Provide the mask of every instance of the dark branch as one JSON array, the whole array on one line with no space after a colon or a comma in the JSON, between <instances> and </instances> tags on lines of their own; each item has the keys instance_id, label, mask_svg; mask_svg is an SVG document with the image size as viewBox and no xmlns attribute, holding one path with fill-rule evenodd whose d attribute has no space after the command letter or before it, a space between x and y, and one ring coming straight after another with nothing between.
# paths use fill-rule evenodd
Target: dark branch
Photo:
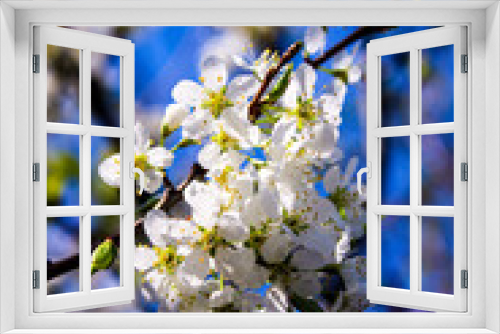
<instances>
[{"instance_id":1,"label":"dark branch","mask_svg":"<svg viewBox=\"0 0 500 334\"><path fill-rule=\"evenodd\" d=\"M269 69L265 76L257 93L254 97L250 103L248 108L249 114L249 119L252 123L256 121L260 115L261 111L262 103L262 98L275 77L280 71L283 67L286 64L301 50L303 46L303 42L296 42L292 44L279 60L277 65Z\"/></svg>"},{"instance_id":2,"label":"dark branch","mask_svg":"<svg viewBox=\"0 0 500 334\"><path fill-rule=\"evenodd\" d=\"M313 60L307 57L303 60L308 64L315 69L317 69L325 62L343 50L348 46L362 38L366 37L373 34L378 33L384 32L388 30L396 28L397 27L371 26L366 27L362 27L358 29L344 39L328 50L325 53Z\"/></svg>"},{"instance_id":3,"label":"dark branch","mask_svg":"<svg viewBox=\"0 0 500 334\"><path fill-rule=\"evenodd\" d=\"M183 192L192 180L203 180L207 172L207 170L197 163L195 163L192 168L186 180L177 187L174 187L170 181L165 177L165 190L163 195L161 208L166 212L183 199ZM75 254L67 258L56 262L48 260L47 263L47 280L51 280L57 277L76 269L80 268L79 259L79 254ZM144 218L138 218L135 223L135 235L140 235L144 233L143 222ZM106 239L111 239L114 245L119 246L120 235L118 234L105 238ZM92 250L94 250L103 240L96 244L92 245Z\"/></svg>"}]
</instances>

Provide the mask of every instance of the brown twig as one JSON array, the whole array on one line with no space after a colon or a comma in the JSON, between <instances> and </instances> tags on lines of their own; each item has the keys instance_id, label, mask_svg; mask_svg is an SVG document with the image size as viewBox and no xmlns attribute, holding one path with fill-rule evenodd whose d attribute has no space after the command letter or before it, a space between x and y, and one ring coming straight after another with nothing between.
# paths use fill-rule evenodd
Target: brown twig
<instances>
[{"instance_id":1,"label":"brown twig","mask_svg":"<svg viewBox=\"0 0 500 334\"><path fill-rule=\"evenodd\" d=\"M365 27L361 27L335 45L320 56L313 60L308 57L303 58L305 62L315 69L317 69L325 62L346 48L346 47L364 37L366 37L372 34L384 32L390 29L396 28L397 27L374 26L369 26Z\"/></svg>"},{"instance_id":2,"label":"brown twig","mask_svg":"<svg viewBox=\"0 0 500 334\"><path fill-rule=\"evenodd\" d=\"M181 183L178 187L174 187L169 180L165 177L165 189L161 201L163 201L161 206L166 212L183 199L182 193L192 180L201 180L205 177L207 170L197 163L195 163L185 181ZM79 254L75 254L60 261L54 262L47 260L47 280L51 280L66 273L79 268L80 265L79 260ZM135 235L139 235L144 233L144 228L143 224L144 218L138 218L135 223ZM114 245L119 246L120 234L116 234L112 236L104 239L111 239ZM100 243L92 245L92 249L95 249Z\"/></svg>"},{"instance_id":3,"label":"brown twig","mask_svg":"<svg viewBox=\"0 0 500 334\"><path fill-rule=\"evenodd\" d=\"M303 46L303 42L296 42L292 44L279 60L277 65L270 68L263 79L260 87L258 91L250 103L248 107L249 117L250 122L255 122L259 117L261 112L262 102L261 100L274 78L280 71L283 67L286 64L301 50Z\"/></svg>"}]
</instances>

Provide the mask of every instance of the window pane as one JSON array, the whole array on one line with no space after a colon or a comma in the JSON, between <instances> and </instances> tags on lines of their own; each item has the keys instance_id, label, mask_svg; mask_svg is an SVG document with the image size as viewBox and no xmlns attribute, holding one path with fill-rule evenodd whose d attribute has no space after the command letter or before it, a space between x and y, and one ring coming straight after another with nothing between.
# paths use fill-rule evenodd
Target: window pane
<instances>
[{"instance_id":1,"label":"window pane","mask_svg":"<svg viewBox=\"0 0 500 334\"><path fill-rule=\"evenodd\" d=\"M80 206L79 167L80 137L76 135L54 134L47 134L47 206Z\"/></svg>"},{"instance_id":2,"label":"window pane","mask_svg":"<svg viewBox=\"0 0 500 334\"><path fill-rule=\"evenodd\" d=\"M94 125L116 127L120 127L120 57L118 56L92 52L91 57L91 62L92 66L91 73L92 77L91 84L91 124Z\"/></svg>"},{"instance_id":3,"label":"window pane","mask_svg":"<svg viewBox=\"0 0 500 334\"><path fill-rule=\"evenodd\" d=\"M453 122L454 118L454 45L448 45L427 49L421 50L422 62L422 124L428 123Z\"/></svg>"},{"instance_id":4,"label":"window pane","mask_svg":"<svg viewBox=\"0 0 500 334\"><path fill-rule=\"evenodd\" d=\"M120 239L120 216L100 216L91 218L91 228L92 258L93 260L91 286L92 290L116 287L120 287L120 255L119 251ZM108 251L106 256L102 256L104 248ZM100 261L94 261L99 256Z\"/></svg>"},{"instance_id":5,"label":"window pane","mask_svg":"<svg viewBox=\"0 0 500 334\"><path fill-rule=\"evenodd\" d=\"M403 137L389 137L381 139L381 205L410 205L410 158L409 154L410 148L410 138L407 136Z\"/></svg>"},{"instance_id":6,"label":"window pane","mask_svg":"<svg viewBox=\"0 0 500 334\"><path fill-rule=\"evenodd\" d=\"M79 278L79 239L80 217L58 217L56 218L47 218L47 259L49 263L56 264L60 260L71 261L76 269L68 271L61 275L57 275L50 264L47 267L47 295L75 292L80 291Z\"/></svg>"},{"instance_id":7,"label":"window pane","mask_svg":"<svg viewBox=\"0 0 500 334\"><path fill-rule=\"evenodd\" d=\"M79 64L80 50L57 46L47 45L47 122L53 122L79 124L80 122L79 104L80 88L79 75L80 71Z\"/></svg>"},{"instance_id":8,"label":"window pane","mask_svg":"<svg viewBox=\"0 0 500 334\"><path fill-rule=\"evenodd\" d=\"M422 287L422 291L449 294L453 294L454 244L454 221L453 217L422 217Z\"/></svg>"},{"instance_id":9,"label":"window pane","mask_svg":"<svg viewBox=\"0 0 500 334\"><path fill-rule=\"evenodd\" d=\"M454 206L454 134L436 134L434 135L425 135L421 136L422 150L422 205Z\"/></svg>"},{"instance_id":10,"label":"window pane","mask_svg":"<svg viewBox=\"0 0 500 334\"><path fill-rule=\"evenodd\" d=\"M381 249L381 286L404 289L409 289L410 285L410 221L409 216L382 216L381 223Z\"/></svg>"},{"instance_id":11,"label":"window pane","mask_svg":"<svg viewBox=\"0 0 500 334\"><path fill-rule=\"evenodd\" d=\"M381 126L384 127L408 125L410 124L410 64L410 52L401 53L381 56Z\"/></svg>"},{"instance_id":12,"label":"window pane","mask_svg":"<svg viewBox=\"0 0 500 334\"><path fill-rule=\"evenodd\" d=\"M92 161L91 200L91 205L120 205L120 187L121 183L120 164L120 138L99 137L95 136L91 138Z\"/></svg>"}]
</instances>

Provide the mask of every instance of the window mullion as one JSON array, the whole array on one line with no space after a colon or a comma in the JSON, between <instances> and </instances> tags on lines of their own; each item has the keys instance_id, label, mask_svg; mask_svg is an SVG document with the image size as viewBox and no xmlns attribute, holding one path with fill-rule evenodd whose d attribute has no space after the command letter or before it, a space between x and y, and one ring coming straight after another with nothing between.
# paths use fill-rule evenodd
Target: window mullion
<instances>
[{"instance_id":1,"label":"window mullion","mask_svg":"<svg viewBox=\"0 0 500 334\"><path fill-rule=\"evenodd\" d=\"M419 218L413 210L419 203L419 171L420 167L419 150L419 136L414 132L419 123L419 71L419 58L417 49L410 50L410 125L411 129L410 138L410 206L411 210L410 219L410 291L415 294L418 290L420 278L419 268L420 254Z\"/></svg>"},{"instance_id":2,"label":"window mullion","mask_svg":"<svg viewBox=\"0 0 500 334\"><path fill-rule=\"evenodd\" d=\"M81 267L80 278L82 282L83 291L90 293L91 287L91 216L89 211L82 217L82 232L80 235L80 251ZM81 100L82 106L82 125L88 129L91 124L91 50L87 48L82 51L83 58L81 67L82 89ZM84 207L90 208L91 204L91 134L87 131L82 137L82 157L80 161L82 173L82 180L81 184L83 204Z\"/></svg>"}]
</instances>

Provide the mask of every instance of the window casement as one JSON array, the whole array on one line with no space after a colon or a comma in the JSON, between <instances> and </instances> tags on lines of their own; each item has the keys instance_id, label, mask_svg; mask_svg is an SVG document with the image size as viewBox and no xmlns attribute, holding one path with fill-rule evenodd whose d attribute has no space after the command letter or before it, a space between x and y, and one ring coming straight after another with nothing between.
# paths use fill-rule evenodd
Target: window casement
<instances>
[{"instance_id":1,"label":"window casement","mask_svg":"<svg viewBox=\"0 0 500 334\"><path fill-rule=\"evenodd\" d=\"M38 181L34 183L34 278L36 279L34 292L34 312L70 311L129 302L134 298L134 173L134 46L130 41L61 28L39 26L34 29L34 60L33 64L34 80L34 159ZM55 224L62 219L71 220L77 227L79 252L73 259L78 269L79 283L74 292L64 293L51 292L48 288L48 276L57 271L47 257L47 245L58 241L50 239L47 230L48 224ZM117 123L96 126L93 117L91 77L92 59L100 54L119 56L118 102L115 107ZM109 242L115 252L118 248L120 281L116 286L105 289L94 289L91 283L93 255L97 257L92 232L96 224L114 224L118 234ZM96 186L93 174L95 170L91 152L96 150L100 138L116 142L119 152L115 157L118 170L116 182L120 190L114 205L103 205L94 199L92 188ZM78 84L74 89L62 87L74 95L57 90L57 101L48 101L48 91L55 88L51 81L51 66L64 66L50 63L55 53L63 53L59 59L72 55L78 59L79 68L68 71L76 76ZM60 201L50 197L50 187L54 186L55 181L49 177L51 173L57 173L64 179L70 173L76 174L77 195L70 201ZM54 166L48 166L48 156L53 155L75 154L78 166L64 164L54 172ZM75 103L80 113L73 115L52 115L52 104ZM101 218L114 216L114 220Z\"/></svg>"},{"instance_id":2,"label":"window casement","mask_svg":"<svg viewBox=\"0 0 500 334\"><path fill-rule=\"evenodd\" d=\"M463 312L467 311L467 291L462 281L467 272L467 184L461 173L462 165L467 163L466 113L467 105L467 82L465 58L467 54L465 27L451 26L370 41L367 47L367 157L368 168L367 189L367 295L371 302L419 309ZM426 246L425 229L433 226L448 224L453 245L451 289L447 291L430 291L423 280L422 270L426 262L438 261L443 254L436 253L423 255ZM423 82L423 57L432 56L434 51L449 49L447 61L452 64L453 87L435 87L442 94L452 94L452 117L429 117L434 107L427 104L422 90ZM409 256L407 285L395 286L383 278L382 263L397 255L384 251L384 233L396 233L404 229L410 233L398 236L406 239ZM387 60L394 61L395 57L402 59L401 74L408 83L407 87L409 99L403 101L394 96L389 99L383 97L387 84L383 68ZM438 160L446 162L435 168L429 165L426 155L432 154L433 146L427 144L437 137L450 142L448 151L444 150ZM453 189L449 199L429 200L425 193L440 193L439 186ZM425 173L441 173L442 182L435 184L426 182ZM387 185L389 181L403 185L403 190L397 193ZM385 229L384 224L400 225L398 229ZM395 111L389 109L388 104L400 102ZM403 152L398 156L393 152L397 149Z\"/></svg>"},{"instance_id":3,"label":"window casement","mask_svg":"<svg viewBox=\"0 0 500 334\"><path fill-rule=\"evenodd\" d=\"M238 332L243 328L267 328L266 332L317 332L314 328L334 332L342 332L353 326L367 332L387 331L410 332L409 328L419 328L421 332L438 333L456 330L471 333L496 332L498 320L496 314L498 303L495 287L497 283L498 228L492 221L496 208L498 178L489 173L487 182L484 174L485 160L490 164L486 171L494 172L498 155L497 127L497 94L493 93L498 86L497 50L498 6L479 2L408 2L395 5L375 3L371 9L360 8L360 2L347 5L333 2L320 6L307 3L307 16L299 3L287 9L268 3L249 5L253 10L241 10L240 5L223 4L221 9L207 16L207 8L146 2L126 5L143 10L129 9L116 4L87 4L82 11L80 3L52 4L42 1L34 3L7 1L0 10L11 16L11 20L0 20L3 29L9 23L10 30L2 29L2 53L0 60L2 66L2 128L10 126L15 129L15 146L2 141L3 181L9 178L5 172L5 159L12 157L12 164L15 168L15 187L15 225L4 219L2 223L3 241L12 238L12 243L3 243L1 255L3 276L9 277L1 282L2 301L16 307L0 307L1 315L15 320L4 322L2 329L37 333L41 328L71 332L74 327L85 333L100 329L131 329L140 324L140 332L175 332L187 327L200 332ZM465 24L468 28L469 75L465 75L468 83L467 100L468 109L467 118L469 174L468 191L468 232L466 244L461 246L468 251L469 287L467 291L467 312L439 313L383 314L268 315L179 315L66 313L33 313L36 291L32 290L32 270L37 268L38 262L34 264L34 229L33 196L39 184L31 180L33 153L34 102L32 92L33 82L39 74L32 74L32 54L39 54L31 47L34 40L33 25L103 25L107 26L158 25L233 25L236 21L240 25L308 25L312 14L315 24L328 25L385 25L432 26ZM2 200L2 218L8 213L8 203ZM14 77L15 68L15 86L6 84ZM4 118L14 113L10 110L15 110L15 119ZM11 40L4 38L12 33ZM454 278L460 273L454 270ZM287 327L296 329L279 330ZM484 152L485 144L488 157Z\"/></svg>"}]
</instances>

